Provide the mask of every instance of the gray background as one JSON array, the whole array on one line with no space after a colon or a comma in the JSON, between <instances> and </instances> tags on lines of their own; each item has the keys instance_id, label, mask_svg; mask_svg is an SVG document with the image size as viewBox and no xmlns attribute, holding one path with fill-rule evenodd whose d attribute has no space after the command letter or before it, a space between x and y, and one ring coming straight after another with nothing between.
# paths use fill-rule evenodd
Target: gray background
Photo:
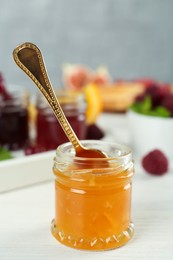
<instances>
[{"instance_id":1,"label":"gray background","mask_svg":"<svg viewBox=\"0 0 173 260\"><path fill-rule=\"evenodd\" d=\"M12 52L15 46L26 41L30 41L38 45L43 53L52 83L57 86L61 86L61 67L64 62L79 63L86 64L94 69L99 65L103 64L107 66L113 78L117 79L121 78L128 79L143 77L151 77L162 81L173 82L173 0L28 0L0 0L0 70L3 74L8 85L13 84L23 87L28 88L32 91L36 91L34 85L27 77L14 63L12 56Z\"/></svg>"}]
</instances>

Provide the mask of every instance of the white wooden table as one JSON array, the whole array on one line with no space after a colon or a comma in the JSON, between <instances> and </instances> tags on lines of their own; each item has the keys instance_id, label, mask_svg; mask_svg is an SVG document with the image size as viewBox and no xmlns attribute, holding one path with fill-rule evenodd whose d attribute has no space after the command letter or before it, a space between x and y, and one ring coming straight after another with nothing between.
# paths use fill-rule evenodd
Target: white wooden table
<instances>
[{"instance_id":1,"label":"white wooden table","mask_svg":"<svg viewBox=\"0 0 173 260\"><path fill-rule=\"evenodd\" d=\"M135 235L129 243L118 249L100 252L91 252L72 249L62 245L53 238L50 231L50 225L51 221L54 216L54 182L50 180L46 182L40 183L0 194L0 260L51 260L64 259L110 260L128 259L132 260L147 259L158 260L162 259L164 260L173 259L173 171L172 167L167 175L160 177L154 177L144 173L138 164L136 164L136 171L133 183L132 217L135 227Z\"/></svg>"}]
</instances>

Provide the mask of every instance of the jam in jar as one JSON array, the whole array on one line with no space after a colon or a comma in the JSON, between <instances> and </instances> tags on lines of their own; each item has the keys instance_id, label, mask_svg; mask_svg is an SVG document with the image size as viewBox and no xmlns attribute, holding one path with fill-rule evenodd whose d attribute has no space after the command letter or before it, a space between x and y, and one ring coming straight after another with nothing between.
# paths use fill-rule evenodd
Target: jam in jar
<instances>
[{"instance_id":1,"label":"jam in jar","mask_svg":"<svg viewBox=\"0 0 173 260\"><path fill-rule=\"evenodd\" d=\"M37 108L38 114L37 112L36 131L36 143L38 147L46 148L44 150L50 150L55 149L61 144L68 141L68 139L65 134L63 130L51 109L48 105L46 101L43 96L38 96L37 101ZM58 92L57 96L63 110L69 122L79 139L85 139L87 126L86 125L86 115L85 117L86 106L85 101L83 95L71 92L65 91L61 91L63 92Z\"/></svg>"},{"instance_id":2,"label":"jam in jar","mask_svg":"<svg viewBox=\"0 0 173 260\"><path fill-rule=\"evenodd\" d=\"M70 143L63 144L58 147L56 153L53 170L55 177L55 217L52 222L51 230L54 237L63 244L77 249L96 250L103 250L116 248L121 246L130 240L133 235L134 231L133 223L131 221L131 201L132 179L134 172L134 167L130 148L125 146L101 141L90 140L81 142L85 147L99 149L107 154L107 158L86 158L76 157L74 149Z\"/></svg>"},{"instance_id":3,"label":"jam in jar","mask_svg":"<svg viewBox=\"0 0 173 260\"><path fill-rule=\"evenodd\" d=\"M24 97L25 96L17 91L15 92L9 93L8 98L4 98L3 96L0 96L0 146L3 146L13 151L18 150L24 148L24 147L28 141L29 137L28 122L28 113Z\"/></svg>"}]
</instances>

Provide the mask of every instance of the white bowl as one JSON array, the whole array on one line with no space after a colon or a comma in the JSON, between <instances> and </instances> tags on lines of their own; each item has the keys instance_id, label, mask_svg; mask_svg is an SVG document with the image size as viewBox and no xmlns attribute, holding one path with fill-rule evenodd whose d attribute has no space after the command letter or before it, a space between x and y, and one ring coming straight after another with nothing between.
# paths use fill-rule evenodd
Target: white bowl
<instances>
[{"instance_id":1,"label":"white bowl","mask_svg":"<svg viewBox=\"0 0 173 260\"><path fill-rule=\"evenodd\" d=\"M134 152L136 156L140 158L147 154L149 152L155 149L159 149L170 159L168 160L173 160L173 118L164 118L144 115L137 113L133 111L129 110L127 114L128 121L131 140L131 145Z\"/></svg>"}]
</instances>

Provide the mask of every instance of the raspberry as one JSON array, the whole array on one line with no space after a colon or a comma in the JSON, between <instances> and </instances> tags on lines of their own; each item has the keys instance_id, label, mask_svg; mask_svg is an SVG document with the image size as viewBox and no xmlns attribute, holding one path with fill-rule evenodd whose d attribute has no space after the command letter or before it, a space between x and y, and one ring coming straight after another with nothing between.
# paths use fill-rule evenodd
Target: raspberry
<instances>
[{"instance_id":1,"label":"raspberry","mask_svg":"<svg viewBox=\"0 0 173 260\"><path fill-rule=\"evenodd\" d=\"M161 175L165 174L168 170L168 160L166 156L165 156L163 152L157 149L155 149L147 154L142 160L142 165L145 170L149 173L155 175Z\"/></svg>"},{"instance_id":2,"label":"raspberry","mask_svg":"<svg viewBox=\"0 0 173 260\"><path fill-rule=\"evenodd\" d=\"M135 80L135 82L141 83L147 88L155 84L155 81L151 79L144 78L140 78L140 79Z\"/></svg>"},{"instance_id":3,"label":"raspberry","mask_svg":"<svg viewBox=\"0 0 173 260\"><path fill-rule=\"evenodd\" d=\"M135 99L135 102L139 103L144 101L146 97L145 93L141 93L143 94L139 94Z\"/></svg>"},{"instance_id":4,"label":"raspberry","mask_svg":"<svg viewBox=\"0 0 173 260\"><path fill-rule=\"evenodd\" d=\"M35 145L30 144L24 149L24 153L27 157L27 155L31 155L43 152L44 152L47 150L43 147L42 147Z\"/></svg>"},{"instance_id":5,"label":"raspberry","mask_svg":"<svg viewBox=\"0 0 173 260\"><path fill-rule=\"evenodd\" d=\"M102 130L95 124L92 124L88 126L86 139L94 139L98 140L104 137L104 134Z\"/></svg>"},{"instance_id":6,"label":"raspberry","mask_svg":"<svg viewBox=\"0 0 173 260\"><path fill-rule=\"evenodd\" d=\"M168 93L163 99L160 105L164 106L166 108L170 111L172 118L173 116L173 94L172 93Z\"/></svg>"},{"instance_id":7,"label":"raspberry","mask_svg":"<svg viewBox=\"0 0 173 260\"><path fill-rule=\"evenodd\" d=\"M162 99L163 95L161 90L159 86L155 85L153 85L149 87L146 89L146 95L149 95L151 97L152 103L153 108L159 105Z\"/></svg>"}]
</instances>

